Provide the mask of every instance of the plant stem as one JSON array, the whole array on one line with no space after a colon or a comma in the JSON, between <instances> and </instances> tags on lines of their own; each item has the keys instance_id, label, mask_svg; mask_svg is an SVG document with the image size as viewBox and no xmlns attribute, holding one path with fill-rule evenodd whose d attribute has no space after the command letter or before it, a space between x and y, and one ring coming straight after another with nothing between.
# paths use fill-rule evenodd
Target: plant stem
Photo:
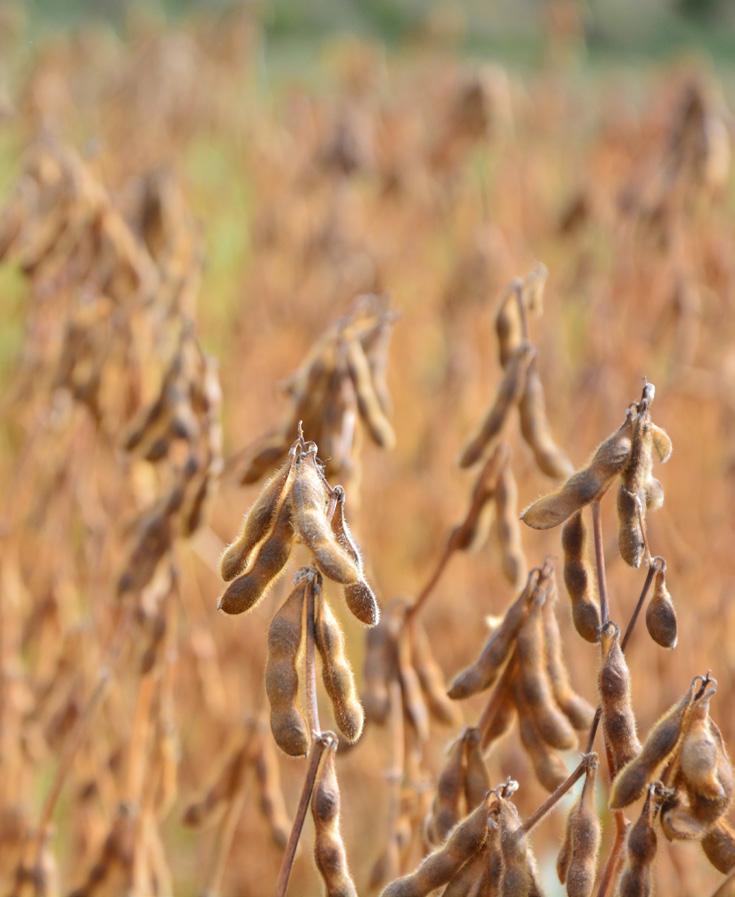
<instances>
[{"instance_id":1,"label":"plant stem","mask_svg":"<svg viewBox=\"0 0 735 897\"><path fill-rule=\"evenodd\" d=\"M588 768L591 755L585 754L578 765L573 771L537 809L530 817L528 817L521 827L521 832L527 835L586 772Z\"/></svg>"},{"instance_id":2,"label":"plant stem","mask_svg":"<svg viewBox=\"0 0 735 897\"><path fill-rule=\"evenodd\" d=\"M243 783L231 801L219 826L213 863L205 893L206 897L216 897L220 892L226 868L227 860L231 850L238 823L245 803L247 789Z\"/></svg>"},{"instance_id":3,"label":"plant stem","mask_svg":"<svg viewBox=\"0 0 735 897\"><path fill-rule=\"evenodd\" d=\"M604 626L609 621L609 609L605 567L600 503L601 499L599 498L592 502L592 518L596 568L600 606L601 625Z\"/></svg>"},{"instance_id":4,"label":"plant stem","mask_svg":"<svg viewBox=\"0 0 735 897\"><path fill-rule=\"evenodd\" d=\"M331 743L333 736L329 734L318 735L311 747L308 766L299 802L279 873L276 886L275 897L285 897L287 890L297 848L312 793L322 754Z\"/></svg>"},{"instance_id":5,"label":"plant stem","mask_svg":"<svg viewBox=\"0 0 735 897\"><path fill-rule=\"evenodd\" d=\"M304 661L305 667L305 687L307 720L312 742L321 735L316 683L315 642L315 624L316 598L321 595L321 575L314 569L306 586L305 607L306 618L305 623L306 632Z\"/></svg>"},{"instance_id":6,"label":"plant stem","mask_svg":"<svg viewBox=\"0 0 735 897\"><path fill-rule=\"evenodd\" d=\"M412 605L408 609L405 615L404 624L408 624L413 617L418 613L426 602L442 575L447 565L455 550L451 537L449 537L437 564L429 578Z\"/></svg>"}]
</instances>

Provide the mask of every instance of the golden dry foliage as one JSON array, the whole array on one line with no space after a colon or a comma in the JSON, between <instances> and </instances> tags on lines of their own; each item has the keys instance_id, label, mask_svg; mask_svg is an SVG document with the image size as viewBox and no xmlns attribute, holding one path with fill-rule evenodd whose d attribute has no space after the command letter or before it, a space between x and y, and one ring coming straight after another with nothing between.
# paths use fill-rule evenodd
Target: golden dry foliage
<instances>
[{"instance_id":1,"label":"golden dry foliage","mask_svg":"<svg viewBox=\"0 0 735 897\"><path fill-rule=\"evenodd\" d=\"M572 77L565 61L583 33L578 9L560 0L549 5L543 70L519 75L450 54L463 22L438 9L413 36L410 58L354 38L313 53L321 90L304 78L284 89L270 33L251 4L164 24L132 6L115 34L93 25L50 38L31 38L11 5L1 13L3 141L0 274L4 299L0 551L0 890L9 897L167 897L171 894L504 897L558 893L554 867L570 897L731 893L735 858L731 768L735 559L730 544L735 464L735 275L727 236L732 230L731 138L723 89L697 69L654 69L637 79L634 104L620 79ZM560 800L584 776L577 800L563 813ZM570 600L557 599L556 568Z\"/></svg>"}]
</instances>

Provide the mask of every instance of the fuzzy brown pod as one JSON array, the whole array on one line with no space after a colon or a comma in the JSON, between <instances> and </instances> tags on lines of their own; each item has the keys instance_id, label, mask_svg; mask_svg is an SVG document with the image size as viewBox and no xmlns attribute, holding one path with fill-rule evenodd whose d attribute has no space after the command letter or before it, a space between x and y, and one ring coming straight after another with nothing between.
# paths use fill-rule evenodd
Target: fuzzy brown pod
<instances>
[{"instance_id":1,"label":"fuzzy brown pod","mask_svg":"<svg viewBox=\"0 0 735 897\"><path fill-rule=\"evenodd\" d=\"M612 784L609 802L610 809L622 809L641 797L647 785L670 758L682 736L685 721L696 694L701 686L702 676L694 678L684 696L663 714L649 732L639 753L617 772Z\"/></svg>"},{"instance_id":2,"label":"fuzzy brown pod","mask_svg":"<svg viewBox=\"0 0 735 897\"><path fill-rule=\"evenodd\" d=\"M529 714L540 737L549 747L561 750L570 750L577 746L577 737L572 725L556 703L547 669L542 607L548 592L540 586L538 592L532 599L529 610L516 636L517 678L518 688L522 696L525 712Z\"/></svg>"},{"instance_id":3,"label":"fuzzy brown pod","mask_svg":"<svg viewBox=\"0 0 735 897\"><path fill-rule=\"evenodd\" d=\"M304 720L297 703L299 682L297 664L303 639L304 627L304 607L307 589L313 588L313 573L302 570L297 576L294 588L273 618L269 627L267 647L268 651L265 673L266 691L271 710L271 730L278 746L286 753L292 756L305 756L308 749L308 734Z\"/></svg>"},{"instance_id":4,"label":"fuzzy brown pod","mask_svg":"<svg viewBox=\"0 0 735 897\"><path fill-rule=\"evenodd\" d=\"M519 409L521 434L533 453L536 464L542 473L554 479L566 479L574 473L574 468L570 461L557 445L553 438L547 416L543 385L538 370L538 359L534 358L529 365L526 376L525 387L519 403Z\"/></svg>"},{"instance_id":5,"label":"fuzzy brown pod","mask_svg":"<svg viewBox=\"0 0 735 897\"><path fill-rule=\"evenodd\" d=\"M481 469L474 483L468 510L463 521L452 529L450 543L454 550L465 551L473 551L482 547L486 542L494 519L496 505L494 501L498 476L508 457L508 446L501 442L493 450Z\"/></svg>"},{"instance_id":6,"label":"fuzzy brown pod","mask_svg":"<svg viewBox=\"0 0 735 897\"><path fill-rule=\"evenodd\" d=\"M546 670L555 700L576 731L581 732L589 730L595 714L594 708L581 696L572 687L562 653L562 642L556 615L557 593L555 576L552 574L546 599L542 609Z\"/></svg>"},{"instance_id":7,"label":"fuzzy brown pod","mask_svg":"<svg viewBox=\"0 0 735 897\"><path fill-rule=\"evenodd\" d=\"M653 589L653 593L646 610L645 620L647 629L653 640L662 647L672 649L676 646L678 638L678 628L676 611L666 581L666 562L659 561L655 575Z\"/></svg>"},{"instance_id":8,"label":"fuzzy brown pod","mask_svg":"<svg viewBox=\"0 0 735 897\"><path fill-rule=\"evenodd\" d=\"M398 650L396 636L396 627L393 621L396 605L389 605L378 624L367 631L363 667L363 685L361 693L361 700L368 720L382 726L388 718L390 710L390 683L398 678ZM401 607L406 607L402 602Z\"/></svg>"},{"instance_id":9,"label":"fuzzy brown pod","mask_svg":"<svg viewBox=\"0 0 735 897\"><path fill-rule=\"evenodd\" d=\"M641 750L632 703L630 680L630 672L621 647L619 626L609 621L601 630L602 662L598 679L602 714L601 718L607 744L610 750L613 763L613 770L618 770L637 757Z\"/></svg>"},{"instance_id":10,"label":"fuzzy brown pod","mask_svg":"<svg viewBox=\"0 0 735 897\"><path fill-rule=\"evenodd\" d=\"M520 594L506 611L499 626L495 628L486 642L477 660L469 667L457 675L451 684L447 694L454 700L459 700L487 689L495 682L514 645L517 634L529 610L529 604L538 580L538 571L533 570L529 575L526 585Z\"/></svg>"},{"instance_id":11,"label":"fuzzy brown pod","mask_svg":"<svg viewBox=\"0 0 735 897\"><path fill-rule=\"evenodd\" d=\"M498 896L503 897L541 897L542 893L537 879L536 861L521 827L521 821L517 810L511 801L501 797L499 801L499 811L500 843L502 859L502 871Z\"/></svg>"},{"instance_id":12,"label":"fuzzy brown pod","mask_svg":"<svg viewBox=\"0 0 735 897\"><path fill-rule=\"evenodd\" d=\"M719 871L723 873L729 873L735 869L735 831L727 820L721 819L710 828L701 841L703 851L712 865Z\"/></svg>"},{"instance_id":13,"label":"fuzzy brown pod","mask_svg":"<svg viewBox=\"0 0 735 897\"><path fill-rule=\"evenodd\" d=\"M514 351L506 366L493 403L479 429L461 453L459 463L462 468L473 467L492 447L494 442L500 435L514 406L517 405L523 391L528 366L535 355L535 350L528 341L523 343Z\"/></svg>"},{"instance_id":14,"label":"fuzzy brown pod","mask_svg":"<svg viewBox=\"0 0 735 897\"><path fill-rule=\"evenodd\" d=\"M481 734L476 727L470 727L464 732L466 770L465 768L464 792L466 805L468 812L472 810L482 802L490 788L489 776L482 752L481 743Z\"/></svg>"},{"instance_id":15,"label":"fuzzy brown pod","mask_svg":"<svg viewBox=\"0 0 735 897\"><path fill-rule=\"evenodd\" d=\"M417 672L413 664L412 651L413 636L412 627L408 625L402 627L397 640L398 675L401 687L402 701L406 719L414 732L419 742L426 742L429 738L429 711Z\"/></svg>"},{"instance_id":16,"label":"fuzzy brown pod","mask_svg":"<svg viewBox=\"0 0 735 897\"><path fill-rule=\"evenodd\" d=\"M136 814L129 805L121 803L118 807L114 819L98 853L97 858L90 868L83 884L69 893L69 897L92 897L104 888L111 893L127 891L132 882L135 847Z\"/></svg>"},{"instance_id":17,"label":"fuzzy brown pod","mask_svg":"<svg viewBox=\"0 0 735 897\"><path fill-rule=\"evenodd\" d=\"M659 800L657 786L653 784L648 786L646 798L639 817L629 830L626 842L626 855L625 864L616 893L617 897L651 897L653 890L653 862L657 848L657 838L654 827L654 820Z\"/></svg>"},{"instance_id":18,"label":"fuzzy brown pod","mask_svg":"<svg viewBox=\"0 0 735 897\"><path fill-rule=\"evenodd\" d=\"M515 709L518 715L519 731L521 742L534 770L536 777L541 785L551 793L568 777L566 767L560 755L543 740L525 700L522 687L516 673L513 678L512 685Z\"/></svg>"},{"instance_id":19,"label":"fuzzy brown pod","mask_svg":"<svg viewBox=\"0 0 735 897\"><path fill-rule=\"evenodd\" d=\"M562 529L562 546L564 554L563 576L572 607L572 617L575 628L581 637L594 644L600 640L600 615L595 588L593 571L586 556L587 536L586 529L581 511L577 511L567 520Z\"/></svg>"},{"instance_id":20,"label":"fuzzy brown pod","mask_svg":"<svg viewBox=\"0 0 735 897\"><path fill-rule=\"evenodd\" d=\"M458 714L457 707L447 696L443 672L433 654L429 637L419 620L414 619L408 624L411 628L411 634L412 662L422 690L427 707L432 718L441 725L455 725L458 720Z\"/></svg>"},{"instance_id":21,"label":"fuzzy brown pod","mask_svg":"<svg viewBox=\"0 0 735 897\"><path fill-rule=\"evenodd\" d=\"M442 892L441 897L497 897L502 871L502 858L499 841L500 833L498 822L494 818L488 817L488 836L482 847L468 859L450 881Z\"/></svg>"},{"instance_id":22,"label":"fuzzy brown pod","mask_svg":"<svg viewBox=\"0 0 735 897\"><path fill-rule=\"evenodd\" d=\"M258 792L258 806L268 826L273 844L282 851L287 843L291 825L286 808L281 784L280 769L276 750L270 738L262 732L253 758L255 776Z\"/></svg>"},{"instance_id":23,"label":"fuzzy brown pod","mask_svg":"<svg viewBox=\"0 0 735 897\"><path fill-rule=\"evenodd\" d=\"M346 656L342 631L326 599L320 592L316 610L315 631L316 646L322 660L322 675L325 688L332 704L335 720L340 731L350 744L357 741L362 733L364 722L364 712L357 695L352 669Z\"/></svg>"},{"instance_id":24,"label":"fuzzy brown pod","mask_svg":"<svg viewBox=\"0 0 735 897\"><path fill-rule=\"evenodd\" d=\"M448 883L465 862L483 846L488 834L488 809L491 796L487 795L481 804L451 830L445 843L426 857L413 873L402 877L389 884L381 893L381 897L426 897L431 891Z\"/></svg>"},{"instance_id":25,"label":"fuzzy brown pod","mask_svg":"<svg viewBox=\"0 0 735 897\"><path fill-rule=\"evenodd\" d=\"M515 588L520 588L527 577L527 564L523 550L517 510L518 492L509 459L506 459L497 476L495 492L496 518L496 529L501 555L501 567L506 580Z\"/></svg>"},{"instance_id":26,"label":"fuzzy brown pod","mask_svg":"<svg viewBox=\"0 0 735 897\"><path fill-rule=\"evenodd\" d=\"M335 766L336 739L332 739L322 757L312 793L311 808L315 832L314 855L317 867L324 883L326 897L357 897L357 890L350 875L345 848L340 829L341 801Z\"/></svg>"},{"instance_id":27,"label":"fuzzy brown pod","mask_svg":"<svg viewBox=\"0 0 735 897\"><path fill-rule=\"evenodd\" d=\"M358 581L344 586L344 595L346 603L349 609L358 620L368 626L374 626L380 621L380 610L375 595L365 580L362 557L359 547L353 536L346 519L345 510L346 498L344 489L338 485L332 489L332 496L337 501L331 523L332 531L338 543L353 560L360 576Z\"/></svg>"},{"instance_id":28,"label":"fuzzy brown pod","mask_svg":"<svg viewBox=\"0 0 735 897\"><path fill-rule=\"evenodd\" d=\"M538 499L526 508L521 515L521 519L529 526L536 529L549 529L561 524L577 511L596 499L605 491L614 477L622 471L628 461L631 450L632 426L632 416L628 415L622 426L598 446L587 466L574 473L558 491Z\"/></svg>"},{"instance_id":29,"label":"fuzzy brown pod","mask_svg":"<svg viewBox=\"0 0 735 897\"><path fill-rule=\"evenodd\" d=\"M251 726L247 725L245 732L236 739L226 754L224 760L218 769L209 786L201 798L188 804L182 817L182 821L185 826L201 829L207 828L220 818L225 808L242 786L251 757Z\"/></svg>"},{"instance_id":30,"label":"fuzzy brown pod","mask_svg":"<svg viewBox=\"0 0 735 897\"><path fill-rule=\"evenodd\" d=\"M595 804L595 785L598 762L596 757L591 757L588 764L583 788L578 799L570 811L567 820L564 843L557 862L557 871L560 882L565 883L568 897L590 897L594 888L601 837L601 827Z\"/></svg>"},{"instance_id":31,"label":"fuzzy brown pod","mask_svg":"<svg viewBox=\"0 0 735 897\"><path fill-rule=\"evenodd\" d=\"M463 733L452 742L447 751L446 758L438 777L435 795L432 804L428 827L434 843L442 843L448 834L461 818L466 776L466 745Z\"/></svg>"},{"instance_id":32,"label":"fuzzy brown pod","mask_svg":"<svg viewBox=\"0 0 735 897\"><path fill-rule=\"evenodd\" d=\"M273 527L290 488L295 461L295 451L288 462L281 467L267 483L245 517L238 537L225 549L220 562L220 570L223 581L228 582L245 571L253 551L260 542L265 539Z\"/></svg>"},{"instance_id":33,"label":"fuzzy brown pod","mask_svg":"<svg viewBox=\"0 0 735 897\"><path fill-rule=\"evenodd\" d=\"M636 416L633 426L630 455L621 475L621 483L617 494L618 527L618 543L621 556L626 563L635 568L639 567L644 555L646 541L644 528L646 507L645 488L652 474L652 464L653 438L649 413L646 409Z\"/></svg>"},{"instance_id":34,"label":"fuzzy brown pod","mask_svg":"<svg viewBox=\"0 0 735 897\"><path fill-rule=\"evenodd\" d=\"M372 440L381 448L392 448L395 444L395 434L376 391L370 365L359 339L349 339L346 344L346 357L348 370L354 386L357 399L357 404L360 415Z\"/></svg>"}]
</instances>

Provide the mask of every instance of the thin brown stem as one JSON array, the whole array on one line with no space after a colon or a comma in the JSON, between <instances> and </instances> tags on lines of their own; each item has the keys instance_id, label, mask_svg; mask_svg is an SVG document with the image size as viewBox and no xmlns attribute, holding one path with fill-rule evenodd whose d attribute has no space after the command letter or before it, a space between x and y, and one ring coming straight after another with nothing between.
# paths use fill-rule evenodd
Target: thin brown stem
<instances>
[{"instance_id":1,"label":"thin brown stem","mask_svg":"<svg viewBox=\"0 0 735 897\"><path fill-rule=\"evenodd\" d=\"M413 604L408 608L404 620L404 624L408 624L413 617L421 610L430 596L441 577L447 565L455 550L452 538L450 535L437 564L424 586L419 593Z\"/></svg>"},{"instance_id":2,"label":"thin brown stem","mask_svg":"<svg viewBox=\"0 0 735 897\"><path fill-rule=\"evenodd\" d=\"M306 613L305 628L306 632L304 661L305 667L305 685L307 721L313 742L321 734L316 683L315 642L316 598L321 595L321 577L315 569L310 575L310 579L306 587L305 615Z\"/></svg>"},{"instance_id":3,"label":"thin brown stem","mask_svg":"<svg viewBox=\"0 0 735 897\"><path fill-rule=\"evenodd\" d=\"M334 736L329 733L324 733L314 740L310 752L308 766L298 806L284 854L276 885L275 897L285 897L296 853L306 814L310 801L321 758L325 749L330 746Z\"/></svg>"},{"instance_id":4,"label":"thin brown stem","mask_svg":"<svg viewBox=\"0 0 735 897\"><path fill-rule=\"evenodd\" d=\"M622 850L629 825L621 811L616 811L614 815L616 824L615 838L603 872L600 881L597 897L606 897L613 881L615 880L620 862L622 858Z\"/></svg>"},{"instance_id":5,"label":"thin brown stem","mask_svg":"<svg viewBox=\"0 0 735 897\"><path fill-rule=\"evenodd\" d=\"M594 541L596 571L600 604L601 625L604 626L609 621L609 609L605 565L600 502L601 497L592 502L593 535Z\"/></svg>"},{"instance_id":6,"label":"thin brown stem","mask_svg":"<svg viewBox=\"0 0 735 897\"><path fill-rule=\"evenodd\" d=\"M238 823L245 804L247 792L247 787L243 783L239 790L233 797L219 826L217 835L215 853L205 892L206 897L216 897L220 893L228 859L232 846Z\"/></svg>"},{"instance_id":7,"label":"thin brown stem","mask_svg":"<svg viewBox=\"0 0 735 897\"><path fill-rule=\"evenodd\" d=\"M518 310L521 327L522 340L527 341L529 336L529 331L525 304L523 298L523 282L519 282L514 285L514 296Z\"/></svg>"},{"instance_id":8,"label":"thin brown stem","mask_svg":"<svg viewBox=\"0 0 735 897\"><path fill-rule=\"evenodd\" d=\"M532 815L528 817L521 827L522 834L528 834L587 771L592 754L585 754L578 765L573 771L536 810Z\"/></svg>"}]
</instances>

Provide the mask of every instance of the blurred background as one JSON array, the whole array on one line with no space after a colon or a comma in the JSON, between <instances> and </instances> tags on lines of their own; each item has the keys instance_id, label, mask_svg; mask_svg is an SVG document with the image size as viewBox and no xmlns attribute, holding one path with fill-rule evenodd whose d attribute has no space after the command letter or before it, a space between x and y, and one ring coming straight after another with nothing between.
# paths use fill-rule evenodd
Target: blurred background
<instances>
[{"instance_id":1,"label":"blurred background","mask_svg":"<svg viewBox=\"0 0 735 897\"><path fill-rule=\"evenodd\" d=\"M379 601L418 594L468 501L473 479L456 461L501 381L492 320L504 286L541 260L548 269L543 310L530 318L552 433L576 467L620 422L646 376L658 386L653 418L673 436L674 455L659 471L667 502L650 520L651 550L665 557L680 622L679 647L664 652L640 629L631 645L634 701L642 733L683 692L692 676L711 669L721 685L712 710L732 747L735 676L732 551L735 462L735 272L732 248L735 183L730 162L735 94L735 5L724 0L422 2L405 0L276 0L270 3L32 0L0 3L0 303L2 542L0 739L0 887L5 894L263 895L272 893L283 849L259 808L254 782L230 825L196 829L181 822L187 807L204 793L249 719L262 715L266 630L301 558L254 613L233 618L217 613L218 557L260 489L248 465L290 414L287 383L321 335L364 294L384 294L395 317L387 365L395 449L358 438L338 473ZM493 540L487 548L453 558L422 618L448 680L480 651L486 616L501 612L515 595ZM338 758L346 849L362 895L389 833L391 744L386 729L370 724L358 745ZM171 351L190 379L207 516L180 521L170 499L187 473L174 445L142 457L130 434L172 371ZM708 895L719 880L696 842L669 845L662 837L655 872L661 895ZM487 756L490 779L518 778L520 811L528 815L545 797L513 730ZM613 619L626 621L644 578L617 558L614 498L603 510ZM558 616L572 680L594 702L598 650L576 636L561 584ZM513 421L507 432L521 508L554 484L539 472ZM433 725L409 794L429 797L453 729ZM553 871L565 813L557 811L533 835L548 895L563 894ZM311 857L312 832L308 821L289 893L303 897L323 893ZM521 530L528 566L560 554L559 533ZM360 686L366 631L334 600ZM278 755L286 812L296 807L305 762ZM171 641L154 687L147 681L142 656L164 629ZM212 401L200 385L215 367L221 383L221 446ZM145 805L149 827L131 833L121 805ZM26 857L38 839L44 844L42 877ZM465 722L476 721L484 702L475 698L461 706ZM421 852L418 816L415 845L405 861L411 869ZM99 670L111 665L114 674L97 696ZM99 863L111 873L100 886L91 873ZM610 837L603 781L598 802Z\"/></svg>"}]
</instances>

